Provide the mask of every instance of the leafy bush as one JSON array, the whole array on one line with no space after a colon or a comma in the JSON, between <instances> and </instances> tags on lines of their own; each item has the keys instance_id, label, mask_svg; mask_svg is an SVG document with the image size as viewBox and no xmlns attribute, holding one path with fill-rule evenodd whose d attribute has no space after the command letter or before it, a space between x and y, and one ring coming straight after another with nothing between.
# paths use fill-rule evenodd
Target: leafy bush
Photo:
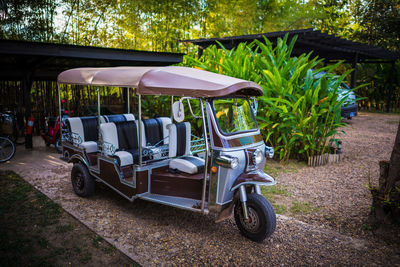
<instances>
[{"instance_id":1,"label":"leafy bush","mask_svg":"<svg viewBox=\"0 0 400 267\"><path fill-rule=\"evenodd\" d=\"M200 58L192 56L186 56L183 65L253 81L259 84L263 89L264 95L258 98L258 117L259 125L266 143L274 146L281 159L285 161L291 158L306 159L312 156L324 154L330 146L330 142L337 141L335 137L341 127L345 125L341 120L340 108L347 98L338 99L338 91L341 84L349 72L339 76L333 73L341 63L316 69L322 63L321 59L311 58L311 53L302 55L298 57L290 57L296 38L288 44L288 36L283 39L278 39L275 47L267 38L264 43L256 40L248 45L244 43L231 50L227 50L219 43L220 48L213 46L208 47Z\"/></svg>"}]
</instances>

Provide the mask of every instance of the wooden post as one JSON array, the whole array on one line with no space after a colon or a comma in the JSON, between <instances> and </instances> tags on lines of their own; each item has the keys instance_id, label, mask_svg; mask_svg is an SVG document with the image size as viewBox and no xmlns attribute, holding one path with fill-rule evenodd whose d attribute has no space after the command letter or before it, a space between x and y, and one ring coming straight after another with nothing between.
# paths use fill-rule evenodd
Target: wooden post
<instances>
[{"instance_id":1,"label":"wooden post","mask_svg":"<svg viewBox=\"0 0 400 267\"><path fill-rule=\"evenodd\" d=\"M351 81L350 88L353 89L355 88L356 84L357 65L358 61L358 53L355 53L355 55L353 59L352 65L353 71L351 74Z\"/></svg>"},{"instance_id":2,"label":"wooden post","mask_svg":"<svg viewBox=\"0 0 400 267\"><path fill-rule=\"evenodd\" d=\"M390 74L389 79L389 89L387 102L386 107L386 112L389 113L390 111L392 95L393 95L394 80L395 72L395 61L392 61L391 66Z\"/></svg>"},{"instance_id":3,"label":"wooden post","mask_svg":"<svg viewBox=\"0 0 400 267\"><path fill-rule=\"evenodd\" d=\"M30 93L32 84L31 73L30 71L26 71L25 74L21 83L22 85L24 101L25 111L25 117L27 123L28 121L31 116L31 97ZM32 134L26 134L25 137L25 148L28 149L32 149L33 147Z\"/></svg>"}]
</instances>

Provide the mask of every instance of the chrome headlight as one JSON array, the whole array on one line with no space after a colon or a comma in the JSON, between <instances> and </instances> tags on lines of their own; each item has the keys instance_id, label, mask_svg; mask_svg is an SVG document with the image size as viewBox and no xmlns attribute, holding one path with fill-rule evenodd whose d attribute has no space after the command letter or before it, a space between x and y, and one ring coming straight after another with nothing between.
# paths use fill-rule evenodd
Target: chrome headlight
<instances>
[{"instance_id":1,"label":"chrome headlight","mask_svg":"<svg viewBox=\"0 0 400 267\"><path fill-rule=\"evenodd\" d=\"M231 157L226 155L222 155L217 157L216 156L215 162L219 165L223 167L228 168L234 169L238 167L239 163L239 161L237 157Z\"/></svg>"},{"instance_id":2,"label":"chrome headlight","mask_svg":"<svg viewBox=\"0 0 400 267\"><path fill-rule=\"evenodd\" d=\"M266 146L265 149L265 153L266 157L271 158L275 157L274 156L274 148L272 147Z\"/></svg>"},{"instance_id":3,"label":"chrome headlight","mask_svg":"<svg viewBox=\"0 0 400 267\"><path fill-rule=\"evenodd\" d=\"M263 159L263 155L261 151L262 150L257 149L253 152L252 157L253 163L257 165L257 164L261 163Z\"/></svg>"}]
</instances>

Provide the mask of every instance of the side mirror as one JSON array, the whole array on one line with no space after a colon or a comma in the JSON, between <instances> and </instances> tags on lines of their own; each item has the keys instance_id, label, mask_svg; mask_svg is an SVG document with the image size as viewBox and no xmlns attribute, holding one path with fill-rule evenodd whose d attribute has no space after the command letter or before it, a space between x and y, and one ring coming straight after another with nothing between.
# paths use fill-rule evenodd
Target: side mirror
<instances>
[{"instance_id":1,"label":"side mirror","mask_svg":"<svg viewBox=\"0 0 400 267\"><path fill-rule=\"evenodd\" d=\"M173 103L172 108L174 120L177 122L181 122L183 121L185 117L184 112L184 107L182 102L181 101L177 101Z\"/></svg>"}]
</instances>

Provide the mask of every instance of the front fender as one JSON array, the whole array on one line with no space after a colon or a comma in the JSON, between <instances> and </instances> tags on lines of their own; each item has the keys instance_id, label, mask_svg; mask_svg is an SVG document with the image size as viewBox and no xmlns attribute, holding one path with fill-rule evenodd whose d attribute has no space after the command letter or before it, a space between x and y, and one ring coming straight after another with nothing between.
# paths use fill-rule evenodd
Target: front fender
<instances>
[{"instance_id":1,"label":"front fender","mask_svg":"<svg viewBox=\"0 0 400 267\"><path fill-rule=\"evenodd\" d=\"M274 178L267 174L259 170L258 170L246 173L242 173L236 180L232 186L233 187L229 191L234 191L242 185L256 185L271 186L276 184L276 182Z\"/></svg>"}]
</instances>

